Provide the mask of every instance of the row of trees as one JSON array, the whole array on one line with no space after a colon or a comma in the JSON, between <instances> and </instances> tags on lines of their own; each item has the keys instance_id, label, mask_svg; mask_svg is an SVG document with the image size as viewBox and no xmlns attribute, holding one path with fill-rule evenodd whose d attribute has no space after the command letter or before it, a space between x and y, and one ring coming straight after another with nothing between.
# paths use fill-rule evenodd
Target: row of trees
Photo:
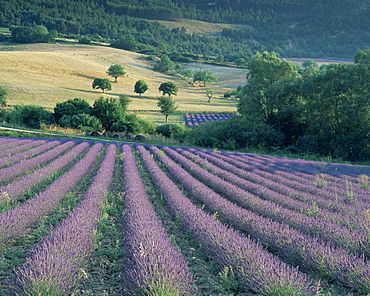
<instances>
[{"instance_id":1,"label":"row of trees","mask_svg":"<svg viewBox=\"0 0 370 296\"><path fill-rule=\"evenodd\" d=\"M328 1L260 1L256 0L240 1L217 1L205 3L201 0L193 1L184 0L175 2L166 0L154 1L118 1L78 0L73 2L65 0L54 1L32 0L0 1L0 27L20 26L35 27L35 25L43 25L50 31L77 36L88 35L91 40L108 42L117 47L137 51L159 55L164 52L173 52L186 58L185 53L200 55L202 57L222 57L227 61L235 61L241 58L248 62L256 51L275 51L286 57L324 57L333 56L351 58L357 48L366 48L369 35L366 24L370 9L366 0L354 1L343 1L335 5ZM218 23L226 22L245 25L233 28L225 28L222 33L211 36L189 33L183 28L169 29L157 22L147 21L142 18L157 19L179 19L183 17ZM31 30L29 34L14 34L14 38L22 37L20 42L33 42L40 37Z\"/></svg>"},{"instance_id":2,"label":"row of trees","mask_svg":"<svg viewBox=\"0 0 370 296\"><path fill-rule=\"evenodd\" d=\"M331 64L320 70L313 64L308 64L303 70L299 70L296 65L289 61L278 58L277 54L268 52L258 53L248 65L248 82L239 92L240 99L238 109L240 115L229 121L212 127L202 126L193 130L195 143L210 146L234 148L261 146L277 149L284 149L295 152L310 152L337 157L349 160L364 160L370 158L370 49L363 51L359 50L354 58L355 63L343 64Z\"/></svg>"}]
</instances>

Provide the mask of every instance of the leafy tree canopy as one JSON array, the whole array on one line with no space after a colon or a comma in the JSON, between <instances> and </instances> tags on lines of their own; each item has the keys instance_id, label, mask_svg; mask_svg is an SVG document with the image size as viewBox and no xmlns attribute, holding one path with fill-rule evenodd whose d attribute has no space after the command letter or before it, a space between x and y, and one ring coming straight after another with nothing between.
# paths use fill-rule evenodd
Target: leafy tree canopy
<instances>
[{"instance_id":1,"label":"leafy tree canopy","mask_svg":"<svg viewBox=\"0 0 370 296\"><path fill-rule=\"evenodd\" d=\"M112 126L115 122L120 122L125 121L125 117L128 103L129 103L127 96L122 95L119 99L115 98L105 98L101 97L93 103L92 115L95 115L101 122L105 130L111 130Z\"/></svg>"},{"instance_id":2,"label":"leafy tree canopy","mask_svg":"<svg viewBox=\"0 0 370 296\"><path fill-rule=\"evenodd\" d=\"M167 94L168 94L169 97L171 97L171 95L177 95L178 89L177 85L175 83L171 82L163 82L159 87L159 91L161 91L163 92L163 96Z\"/></svg>"},{"instance_id":3,"label":"leafy tree canopy","mask_svg":"<svg viewBox=\"0 0 370 296\"><path fill-rule=\"evenodd\" d=\"M106 79L100 78L95 78L92 84L92 88L95 89L101 89L104 94L105 90L111 90L111 84L109 80L105 78Z\"/></svg>"},{"instance_id":4,"label":"leafy tree canopy","mask_svg":"<svg viewBox=\"0 0 370 296\"><path fill-rule=\"evenodd\" d=\"M61 117L65 115L69 115L86 114L90 114L92 109L92 108L86 100L77 98L76 98L65 101L66 102L57 103L55 108L54 106L54 115L57 122Z\"/></svg>"},{"instance_id":5,"label":"leafy tree canopy","mask_svg":"<svg viewBox=\"0 0 370 296\"><path fill-rule=\"evenodd\" d=\"M203 83L203 86L206 86L206 83L218 82L218 81L217 77L215 77L213 72L211 71L198 71L194 73L193 82L194 83L198 81Z\"/></svg>"},{"instance_id":6,"label":"leafy tree canopy","mask_svg":"<svg viewBox=\"0 0 370 296\"><path fill-rule=\"evenodd\" d=\"M56 37L57 37L57 31L53 30L49 32L47 28L46 27L41 25L31 27L29 26L11 26L10 29L12 38L14 42L23 43L43 43L54 42Z\"/></svg>"},{"instance_id":7,"label":"leafy tree canopy","mask_svg":"<svg viewBox=\"0 0 370 296\"><path fill-rule=\"evenodd\" d=\"M117 82L117 78L121 76L124 76L126 73L121 65L117 64L115 64L110 66L107 72L108 75L113 77L115 78L115 82Z\"/></svg>"},{"instance_id":8,"label":"leafy tree canopy","mask_svg":"<svg viewBox=\"0 0 370 296\"><path fill-rule=\"evenodd\" d=\"M174 113L178 108L178 107L175 103L170 96L166 97L167 96L163 96L158 98L157 106L160 107L161 111L161 113L165 115L165 121L167 124L168 120L168 117L169 115Z\"/></svg>"},{"instance_id":9,"label":"leafy tree canopy","mask_svg":"<svg viewBox=\"0 0 370 296\"><path fill-rule=\"evenodd\" d=\"M162 54L160 58L160 61L158 61L154 68L155 71L166 72L167 72L173 69L174 67L174 62L170 60L170 59L167 54Z\"/></svg>"},{"instance_id":10,"label":"leafy tree canopy","mask_svg":"<svg viewBox=\"0 0 370 296\"><path fill-rule=\"evenodd\" d=\"M141 95L147 91L149 87L148 87L147 83L143 80L139 80L135 83L134 88L134 92L139 94L140 99L141 97Z\"/></svg>"}]
</instances>

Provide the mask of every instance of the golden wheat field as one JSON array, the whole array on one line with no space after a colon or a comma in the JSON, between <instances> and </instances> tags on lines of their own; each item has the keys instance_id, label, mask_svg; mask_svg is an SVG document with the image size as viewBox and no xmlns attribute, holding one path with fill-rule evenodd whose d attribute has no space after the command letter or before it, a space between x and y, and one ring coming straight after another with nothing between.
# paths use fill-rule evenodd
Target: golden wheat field
<instances>
[{"instance_id":1,"label":"golden wheat field","mask_svg":"<svg viewBox=\"0 0 370 296\"><path fill-rule=\"evenodd\" d=\"M24 104L35 104L54 109L56 103L75 98L85 99L91 104L100 97L114 97L120 94L127 94L132 101L129 106L129 110L158 110L157 104L157 97L161 95L158 88L161 83L172 80L179 88L178 95L173 97L179 106L179 111L190 112L208 111L213 112L231 112L236 111L237 100L223 98L223 94L234 89L236 85L243 85L246 81L246 70L234 68L207 66L207 70L213 70L220 82L216 84L210 84L205 87L198 85L192 85L189 81L161 73L152 70L153 65L147 60L145 55L113 48L107 46L59 43L55 44L34 44L20 45L0 44L0 85L8 90L7 100L9 105ZM112 89L104 94L99 90L92 89L92 80L97 77L102 78L109 78L112 82ZM114 79L106 74L107 69L114 64L121 64L127 74L123 77L118 77L118 83L113 83ZM140 99L134 91L134 83L140 79L145 80L150 88ZM212 88L215 93L209 104L206 94L206 88ZM205 69L200 65L193 65L194 69Z\"/></svg>"}]
</instances>

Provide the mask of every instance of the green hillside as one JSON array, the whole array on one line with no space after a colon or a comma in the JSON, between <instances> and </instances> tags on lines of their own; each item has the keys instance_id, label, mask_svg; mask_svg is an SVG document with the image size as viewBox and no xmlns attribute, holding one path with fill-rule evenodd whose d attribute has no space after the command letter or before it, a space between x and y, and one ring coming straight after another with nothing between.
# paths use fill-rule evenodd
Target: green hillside
<instances>
[{"instance_id":1,"label":"green hillside","mask_svg":"<svg viewBox=\"0 0 370 296\"><path fill-rule=\"evenodd\" d=\"M257 0L237 1L225 0L221 1L185 0L179 1L161 0L157 1L151 0L136 1L132 0L79 0L75 1L59 0L35 0L13 1L0 0L0 27L8 27L14 25L44 25L50 30L56 30L61 34L88 35L92 38L110 43L128 35L132 35L137 43L136 50L147 53L173 52L190 53L210 57L222 56L227 60L231 61L241 58L250 59L256 51L274 51L283 57L325 58L334 57L351 59L358 49L365 50L369 43L368 18L370 11L370 0L346 1L311 1L285 0L277 1ZM179 21L183 19L190 19L226 25L216 34L191 33L184 28L169 28L153 20ZM226 24L234 24L240 26L232 27Z\"/></svg>"}]
</instances>

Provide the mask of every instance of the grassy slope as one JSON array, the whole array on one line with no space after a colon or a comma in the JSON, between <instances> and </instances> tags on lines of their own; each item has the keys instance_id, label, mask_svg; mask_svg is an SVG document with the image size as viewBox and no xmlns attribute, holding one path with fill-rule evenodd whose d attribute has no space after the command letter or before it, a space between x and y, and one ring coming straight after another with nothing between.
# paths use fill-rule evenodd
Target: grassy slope
<instances>
[{"instance_id":1,"label":"grassy slope","mask_svg":"<svg viewBox=\"0 0 370 296\"><path fill-rule=\"evenodd\" d=\"M234 89L236 84L245 84L246 70L214 67L215 72L219 78L220 83L206 86L216 91L211 103L207 103L206 91L204 87L190 85L187 81L173 78L174 77L153 71L143 55L104 46L69 44L36 44L18 45L0 44L0 84L8 90L8 104L35 104L50 108L54 108L56 103L77 97L87 100L91 104L102 95L101 90L93 90L91 84L95 77L108 78L112 80L112 90L105 93L104 97L112 97L122 93L128 95L132 100L129 106L129 110L158 110L156 97L162 94L158 90L160 83L173 80L179 87L178 95L174 97L180 107L178 111L200 112L198 111L228 112L236 110L236 101L231 99L223 99L223 93L228 90ZM122 65L127 73L125 77L118 78L118 83L113 83L113 78L108 76L106 72L109 66L116 63ZM141 78L148 83L149 89L140 100L133 90L135 82ZM221 73L227 73L226 77Z\"/></svg>"}]
</instances>

